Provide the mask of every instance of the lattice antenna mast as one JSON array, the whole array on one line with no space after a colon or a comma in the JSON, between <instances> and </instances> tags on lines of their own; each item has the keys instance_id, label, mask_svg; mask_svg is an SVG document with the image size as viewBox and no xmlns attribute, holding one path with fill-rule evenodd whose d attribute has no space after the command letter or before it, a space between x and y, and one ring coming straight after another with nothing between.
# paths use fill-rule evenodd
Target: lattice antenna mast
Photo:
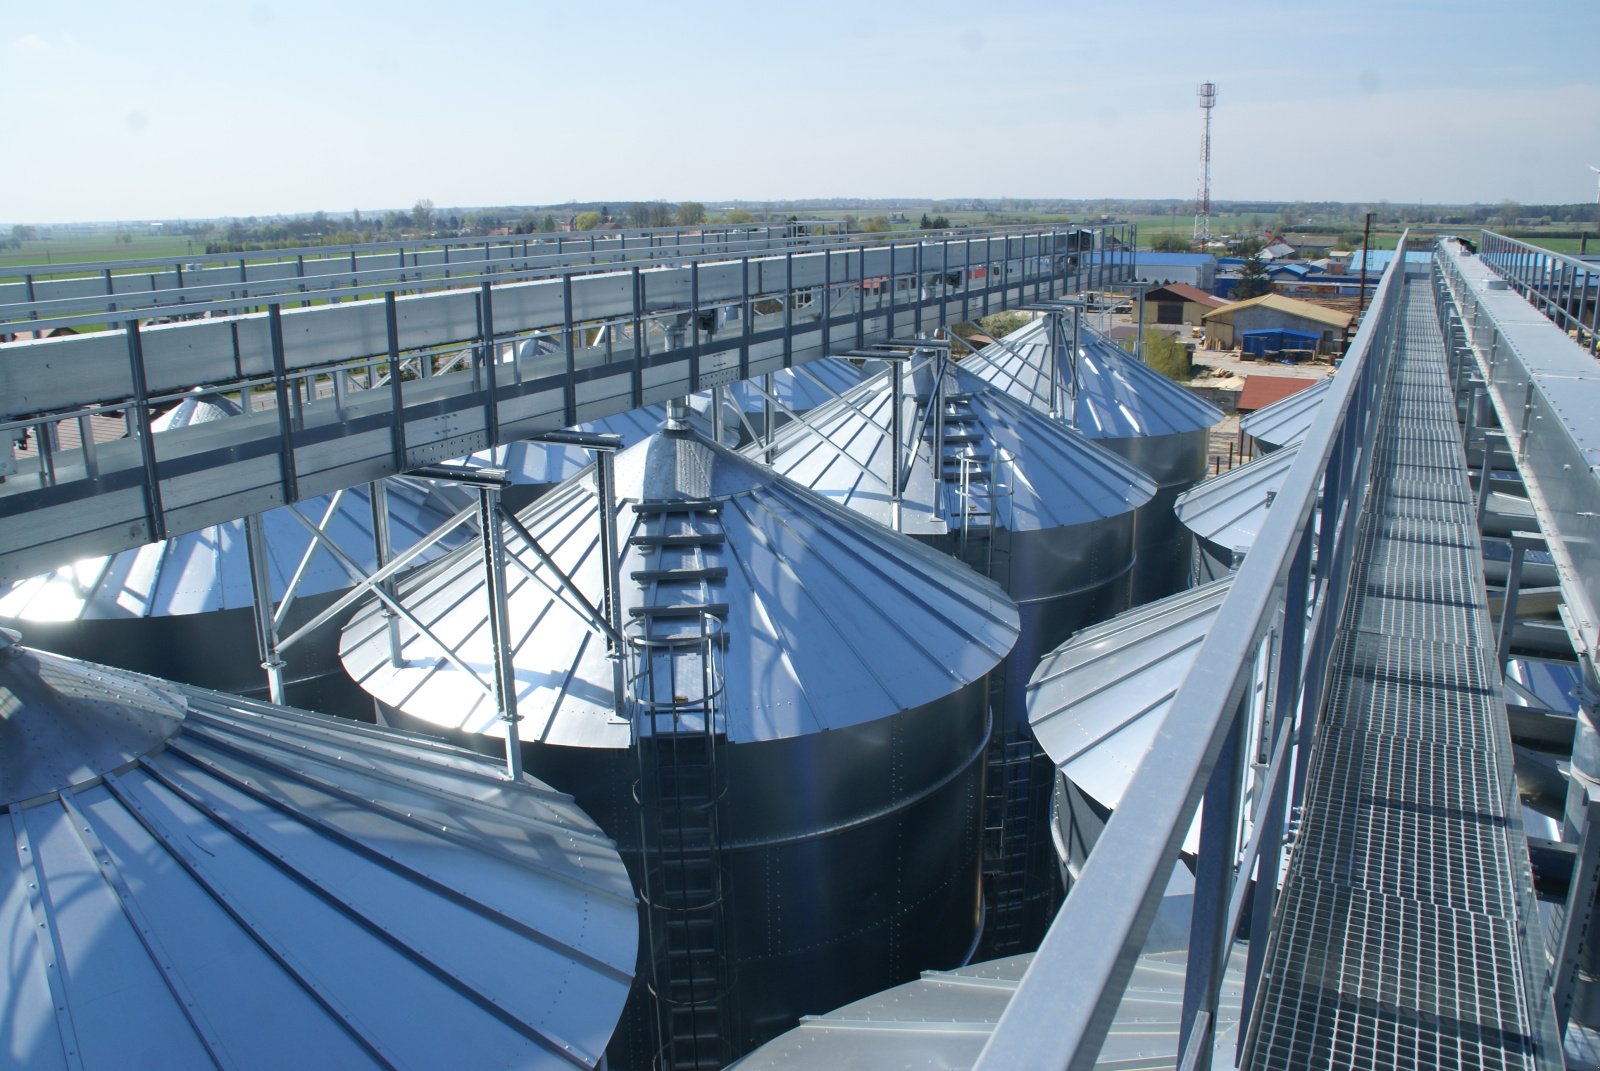
<instances>
[{"instance_id":1,"label":"lattice antenna mast","mask_svg":"<svg viewBox=\"0 0 1600 1071\"><path fill-rule=\"evenodd\" d=\"M1216 85L1210 81L1200 85L1198 92L1199 100L1204 116L1203 135L1201 145L1200 175L1197 193L1193 237L1196 242L1209 242L1211 237L1209 226L1211 173L1211 119L1216 100Z\"/></svg>"}]
</instances>

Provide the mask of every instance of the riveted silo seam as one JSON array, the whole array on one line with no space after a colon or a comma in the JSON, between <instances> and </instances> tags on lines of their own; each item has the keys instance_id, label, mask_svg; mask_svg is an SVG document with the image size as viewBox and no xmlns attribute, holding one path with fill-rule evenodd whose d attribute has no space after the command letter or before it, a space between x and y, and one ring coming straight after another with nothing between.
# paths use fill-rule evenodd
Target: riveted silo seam
<instances>
[{"instance_id":1,"label":"riveted silo seam","mask_svg":"<svg viewBox=\"0 0 1600 1071\"><path fill-rule=\"evenodd\" d=\"M44 970L63 1058L69 1068L81 1070L83 1066L71 1004L63 969L64 953L55 919L48 906L45 893L46 885L41 864L32 846L26 818L31 808L12 806L11 813L14 851L19 867L19 876L27 881L26 897L33 922L32 930Z\"/></svg>"},{"instance_id":2,"label":"riveted silo seam","mask_svg":"<svg viewBox=\"0 0 1600 1071\"><path fill-rule=\"evenodd\" d=\"M591 1066L573 1053L571 1044L559 1040L523 1020L475 984L444 969L283 858L275 855L241 826L204 803L147 758L140 771L191 806L202 810L221 830L316 899L410 963L521 1036L578 1067ZM354 1039L388 1067L404 1067L382 1053L377 1043L358 1029L353 1013L336 1009L333 999L307 972L294 966L288 951L278 952L266 939L264 926L246 915L206 877L203 865L193 854L181 850L182 838L161 827L161 823L122 787L127 774L105 781L114 794L169 851L222 908L232 915L242 928L334 1016ZM440 884L401 865L397 872L415 874L419 883L441 894L443 898L472 911L474 902L447 884ZM336 839L382 867L384 857L363 849L355 840L336 833ZM290 816L315 827L302 812L290 812ZM506 929L518 932L520 925L505 925L505 916L496 914ZM587 954L575 954L575 958L588 959ZM603 974L616 970L607 965ZM247 795L258 796L244 787ZM622 972L630 982L632 974Z\"/></svg>"},{"instance_id":3,"label":"riveted silo seam","mask_svg":"<svg viewBox=\"0 0 1600 1071\"><path fill-rule=\"evenodd\" d=\"M237 1062L229 1056L218 1031L206 1020L196 996L185 982L181 973L173 969L173 959L164 948L154 927L144 913L121 871L83 811L73 802L73 792L64 791L59 798L70 827L95 863L99 872L163 982L215 1066L221 1068L236 1066Z\"/></svg>"}]
</instances>

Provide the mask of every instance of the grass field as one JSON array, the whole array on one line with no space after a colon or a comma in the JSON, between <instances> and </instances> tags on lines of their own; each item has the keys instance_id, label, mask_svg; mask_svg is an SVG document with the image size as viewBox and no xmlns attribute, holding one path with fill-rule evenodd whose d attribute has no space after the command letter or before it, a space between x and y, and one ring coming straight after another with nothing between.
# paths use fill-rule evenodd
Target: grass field
<instances>
[{"instance_id":1,"label":"grass field","mask_svg":"<svg viewBox=\"0 0 1600 1071\"><path fill-rule=\"evenodd\" d=\"M127 244L116 241L113 234L29 240L22 243L22 248L0 250L0 269L9 267L175 257L204 252L204 243L178 235L137 235Z\"/></svg>"}]
</instances>

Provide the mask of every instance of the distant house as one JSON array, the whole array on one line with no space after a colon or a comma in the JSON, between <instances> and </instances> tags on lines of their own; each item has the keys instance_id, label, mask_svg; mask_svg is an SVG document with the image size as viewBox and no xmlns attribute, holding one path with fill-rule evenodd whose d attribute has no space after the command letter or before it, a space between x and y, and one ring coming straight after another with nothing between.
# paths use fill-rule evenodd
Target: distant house
<instances>
[{"instance_id":1,"label":"distant house","mask_svg":"<svg viewBox=\"0 0 1600 1071\"><path fill-rule=\"evenodd\" d=\"M1140 280L1157 284L1184 283L1208 292L1214 288L1217 265L1216 257L1208 253L1173 253L1138 251L1135 256L1135 275Z\"/></svg>"},{"instance_id":2,"label":"distant house","mask_svg":"<svg viewBox=\"0 0 1600 1071\"><path fill-rule=\"evenodd\" d=\"M1233 349L1240 345L1245 332L1280 330L1305 333L1314 337L1317 343L1310 347L1323 354L1342 353L1354 318L1351 314L1277 294L1266 295L1233 303L1206 313L1202 316L1208 347L1220 349Z\"/></svg>"},{"instance_id":3,"label":"distant house","mask_svg":"<svg viewBox=\"0 0 1600 1071\"><path fill-rule=\"evenodd\" d=\"M1194 286L1183 283L1172 283L1152 289L1146 293L1147 320L1162 325L1199 324L1204 313L1227 305L1226 301Z\"/></svg>"},{"instance_id":4,"label":"distant house","mask_svg":"<svg viewBox=\"0 0 1600 1071\"><path fill-rule=\"evenodd\" d=\"M1283 241L1277 241L1269 244L1260 251L1259 255L1262 260L1270 261L1291 258L1296 255L1296 249Z\"/></svg>"}]
</instances>

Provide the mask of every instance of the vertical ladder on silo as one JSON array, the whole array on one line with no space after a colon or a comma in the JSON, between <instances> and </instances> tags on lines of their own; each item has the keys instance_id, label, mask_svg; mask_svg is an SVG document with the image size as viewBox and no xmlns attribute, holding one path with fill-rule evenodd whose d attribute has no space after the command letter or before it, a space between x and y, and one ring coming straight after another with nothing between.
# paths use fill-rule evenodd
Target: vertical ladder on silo
<instances>
[{"instance_id":1,"label":"vertical ladder on silo","mask_svg":"<svg viewBox=\"0 0 1600 1071\"><path fill-rule=\"evenodd\" d=\"M645 530L629 541L652 557L650 567L629 574L648 591L644 603L631 608L628 635L632 653L629 695L639 757L637 797L641 810L645 910L650 954L650 984L656 1007L657 1071L712 1071L731 1060L731 971L725 938L726 912L718 811L726 784L717 759L726 731L721 709L723 682L720 655L728 606L713 601L715 586L726 579L727 568L708 561L725 542L715 502L677 501L636 505Z\"/></svg>"},{"instance_id":2,"label":"vertical ladder on silo","mask_svg":"<svg viewBox=\"0 0 1600 1071\"><path fill-rule=\"evenodd\" d=\"M985 957L996 957L1026 950L1027 938L1025 931L1030 843L1037 833L1030 818L1033 793L1033 770L1037 748L1030 735L1010 733L1003 724L996 724L987 759L988 773L985 867L988 876L983 945Z\"/></svg>"}]
</instances>

